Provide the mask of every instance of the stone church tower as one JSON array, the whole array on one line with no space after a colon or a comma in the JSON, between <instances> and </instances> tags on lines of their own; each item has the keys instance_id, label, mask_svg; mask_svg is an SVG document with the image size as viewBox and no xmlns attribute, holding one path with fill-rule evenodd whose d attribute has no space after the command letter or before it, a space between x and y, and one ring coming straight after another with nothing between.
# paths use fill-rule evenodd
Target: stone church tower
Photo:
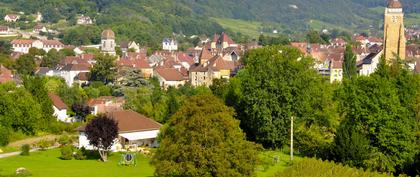
<instances>
[{"instance_id":1,"label":"stone church tower","mask_svg":"<svg viewBox=\"0 0 420 177\"><path fill-rule=\"evenodd\" d=\"M401 59L405 59L406 41L405 37L404 24L404 16L402 3L398 0L389 0L387 8L385 9L384 26L384 49L385 57L386 61L393 59L395 54L401 57Z\"/></svg>"},{"instance_id":2,"label":"stone church tower","mask_svg":"<svg viewBox=\"0 0 420 177\"><path fill-rule=\"evenodd\" d=\"M102 53L111 55L115 56L116 54L115 49L116 45L115 40L115 33L110 29L106 29L108 30L104 30L101 35L101 51Z\"/></svg>"}]
</instances>

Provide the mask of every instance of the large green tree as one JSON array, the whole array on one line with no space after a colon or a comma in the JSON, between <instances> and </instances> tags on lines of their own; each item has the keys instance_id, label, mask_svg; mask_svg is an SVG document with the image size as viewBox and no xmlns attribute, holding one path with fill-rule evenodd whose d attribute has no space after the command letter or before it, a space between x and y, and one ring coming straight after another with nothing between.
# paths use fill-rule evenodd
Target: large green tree
<instances>
[{"instance_id":1,"label":"large green tree","mask_svg":"<svg viewBox=\"0 0 420 177\"><path fill-rule=\"evenodd\" d=\"M346 78L350 79L356 76L357 74L356 57L352 50L352 46L351 45L347 45L345 49L343 67L343 72L344 78Z\"/></svg>"},{"instance_id":2,"label":"large green tree","mask_svg":"<svg viewBox=\"0 0 420 177\"><path fill-rule=\"evenodd\" d=\"M301 127L303 131L308 130L322 130L317 133L323 137L332 138L329 135L333 130L336 123L336 117L331 108L334 108L330 91L324 93L319 91L329 87L329 83L313 69L313 59L304 56L301 52L294 48L286 46L272 46L254 50L248 52L244 58L246 66L244 70L240 71L238 75L241 85L241 94L232 94L234 98L240 98L237 108L238 116L241 121L241 126L245 131L250 139L263 144L266 147L281 147L288 144L288 141L291 117L294 116L296 121L296 127ZM236 93L233 89L232 93Z\"/></svg>"},{"instance_id":3,"label":"large green tree","mask_svg":"<svg viewBox=\"0 0 420 177\"><path fill-rule=\"evenodd\" d=\"M15 67L15 68L19 74L24 75L31 75L33 74L36 67L35 58L34 56L27 54L21 56L16 60Z\"/></svg>"},{"instance_id":4,"label":"large green tree","mask_svg":"<svg viewBox=\"0 0 420 177\"><path fill-rule=\"evenodd\" d=\"M168 123L162 130L159 138L160 146L153 157L153 163L156 167L155 176L200 176L204 177L217 176L224 176L228 177L235 176L255 176L254 170L257 160L257 154L256 145L245 140L245 136L239 127L239 122L233 118L234 114L234 110L224 105L222 101L215 97L210 95L199 95L191 98L175 115L171 117Z\"/></svg>"},{"instance_id":5,"label":"large green tree","mask_svg":"<svg viewBox=\"0 0 420 177\"><path fill-rule=\"evenodd\" d=\"M46 79L43 78L38 76L33 77L29 76L28 76L24 78L24 82L23 83L26 90L32 94L34 98L40 105L42 110L43 116L42 115L43 119L41 126L45 129L50 122L54 120L52 118L54 111L52 106L52 102L48 95L48 91L46 87L45 88Z\"/></svg>"},{"instance_id":6,"label":"large green tree","mask_svg":"<svg viewBox=\"0 0 420 177\"><path fill-rule=\"evenodd\" d=\"M114 81L116 76L117 70L116 62L116 58L110 55L100 55L96 57L96 62L94 66L92 67L91 72L90 80L95 81L101 81L105 83L106 84Z\"/></svg>"},{"instance_id":7,"label":"large green tree","mask_svg":"<svg viewBox=\"0 0 420 177\"><path fill-rule=\"evenodd\" d=\"M416 119L416 98L419 94L419 77L414 75L399 64L387 65L382 62L379 66L377 72L369 77L361 77L346 81L338 92L338 98L340 103L339 109L344 118L344 122L348 122L342 126L346 129L352 129L358 132L369 141L369 148L360 147L353 151L369 151L369 157L364 156L365 159L348 159L339 154L334 157L338 160L350 165L361 166L381 171L398 171L403 169L406 164L412 163L417 151L416 148L416 133L418 130ZM337 134L337 139L343 139L341 134Z\"/></svg>"}]
</instances>

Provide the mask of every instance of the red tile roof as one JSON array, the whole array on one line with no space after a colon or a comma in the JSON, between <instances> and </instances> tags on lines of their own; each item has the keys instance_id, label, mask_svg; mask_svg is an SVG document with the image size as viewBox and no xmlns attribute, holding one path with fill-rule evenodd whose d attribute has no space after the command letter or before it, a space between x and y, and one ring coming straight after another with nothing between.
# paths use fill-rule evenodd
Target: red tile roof
<instances>
[{"instance_id":1,"label":"red tile roof","mask_svg":"<svg viewBox=\"0 0 420 177\"><path fill-rule=\"evenodd\" d=\"M157 74L163 78L167 81L181 81L185 80L181 73L176 69L174 68L156 68L156 70Z\"/></svg>"},{"instance_id":2,"label":"red tile roof","mask_svg":"<svg viewBox=\"0 0 420 177\"><path fill-rule=\"evenodd\" d=\"M388 3L387 7L390 8L402 8L402 3L398 0L389 0Z\"/></svg>"},{"instance_id":3,"label":"red tile roof","mask_svg":"<svg viewBox=\"0 0 420 177\"><path fill-rule=\"evenodd\" d=\"M52 102L55 107L60 110L65 109L67 109L67 106L62 100L59 96L52 93L49 93L48 95Z\"/></svg>"},{"instance_id":4,"label":"red tile roof","mask_svg":"<svg viewBox=\"0 0 420 177\"><path fill-rule=\"evenodd\" d=\"M119 133L130 132L146 131L155 130L159 130L161 126L159 123L145 116L133 111L129 110L125 110L123 111L117 111L109 113L108 112L108 116L112 118L118 122Z\"/></svg>"},{"instance_id":5,"label":"red tile roof","mask_svg":"<svg viewBox=\"0 0 420 177\"><path fill-rule=\"evenodd\" d=\"M12 45L17 44L22 44L31 45L33 42L33 40L25 39L16 39L11 42Z\"/></svg>"}]
</instances>

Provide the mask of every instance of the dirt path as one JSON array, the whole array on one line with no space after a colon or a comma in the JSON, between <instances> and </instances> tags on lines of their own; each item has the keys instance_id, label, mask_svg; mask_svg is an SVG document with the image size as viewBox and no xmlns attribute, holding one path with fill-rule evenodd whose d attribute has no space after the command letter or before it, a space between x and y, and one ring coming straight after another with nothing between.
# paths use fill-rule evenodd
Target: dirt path
<instances>
[{"instance_id":1,"label":"dirt path","mask_svg":"<svg viewBox=\"0 0 420 177\"><path fill-rule=\"evenodd\" d=\"M21 152L12 152L8 153L0 154L0 159L3 158L5 158L15 156L20 155ZM34 148L36 149L31 149L30 152L35 152L41 150L38 148ZM57 148L59 146L52 146L54 147L50 147L45 150Z\"/></svg>"},{"instance_id":2,"label":"dirt path","mask_svg":"<svg viewBox=\"0 0 420 177\"><path fill-rule=\"evenodd\" d=\"M12 147L19 148L23 145L26 144L31 144L29 145L35 144L41 140L52 141L59 138L61 136L59 135L45 135L47 136L35 137L26 139L13 142L8 145L8 146Z\"/></svg>"}]
</instances>

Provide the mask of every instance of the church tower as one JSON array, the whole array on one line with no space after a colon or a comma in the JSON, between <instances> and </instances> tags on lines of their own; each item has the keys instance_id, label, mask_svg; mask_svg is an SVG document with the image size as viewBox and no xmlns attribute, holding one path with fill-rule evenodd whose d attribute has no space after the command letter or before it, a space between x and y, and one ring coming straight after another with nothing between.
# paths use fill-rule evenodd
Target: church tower
<instances>
[{"instance_id":1,"label":"church tower","mask_svg":"<svg viewBox=\"0 0 420 177\"><path fill-rule=\"evenodd\" d=\"M102 53L111 55L115 56L116 55L115 46L116 48L115 37L115 33L110 29L106 29L108 30L104 30L101 35L101 49Z\"/></svg>"},{"instance_id":2,"label":"church tower","mask_svg":"<svg viewBox=\"0 0 420 177\"><path fill-rule=\"evenodd\" d=\"M393 55L398 55L401 59L405 59L406 41L405 37L404 24L404 16L402 3L398 0L389 0L387 7L385 10L384 23L384 50L386 62L396 57Z\"/></svg>"}]
</instances>

